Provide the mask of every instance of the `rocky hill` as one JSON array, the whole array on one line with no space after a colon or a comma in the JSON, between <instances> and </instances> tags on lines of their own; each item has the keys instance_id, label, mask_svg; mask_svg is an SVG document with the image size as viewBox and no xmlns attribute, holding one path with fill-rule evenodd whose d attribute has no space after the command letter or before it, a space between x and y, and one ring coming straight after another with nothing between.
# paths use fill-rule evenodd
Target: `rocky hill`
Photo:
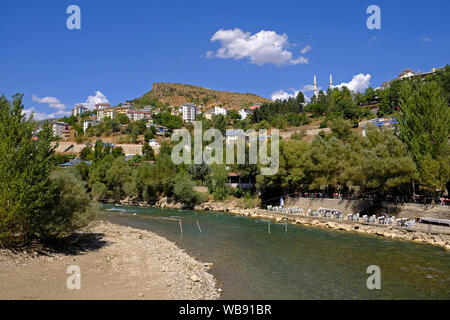
<instances>
[{"instance_id":1,"label":"rocky hill","mask_svg":"<svg viewBox=\"0 0 450 320\"><path fill-rule=\"evenodd\" d=\"M138 106L142 106L148 104L152 105L163 104L177 106L183 105L185 103L192 102L198 105L204 106L208 108L214 106L223 106L232 109L238 109L260 103L268 102L271 100L249 93L239 93L219 91L192 85L176 83L154 83L152 90L146 93L140 98L133 100L134 103Z\"/></svg>"}]
</instances>

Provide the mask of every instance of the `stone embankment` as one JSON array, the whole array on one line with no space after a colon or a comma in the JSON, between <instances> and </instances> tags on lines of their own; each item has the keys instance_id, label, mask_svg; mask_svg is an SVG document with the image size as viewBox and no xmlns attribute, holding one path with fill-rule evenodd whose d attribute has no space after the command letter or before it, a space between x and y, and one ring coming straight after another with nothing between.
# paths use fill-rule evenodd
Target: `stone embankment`
<instances>
[{"instance_id":1,"label":"stone embankment","mask_svg":"<svg viewBox=\"0 0 450 320\"><path fill-rule=\"evenodd\" d=\"M286 200L286 207L297 207L306 209L317 210L320 208L324 208L337 209L347 214L352 213L350 214L362 213L382 215L394 215L398 218L406 218L411 219L425 217L443 219L450 219L450 206L444 206L439 204L431 205L427 205L408 203L402 203L382 202L378 205L375 205L370 201L358 200L317 198L291 198Z\"/></svg>"}]
</instances>

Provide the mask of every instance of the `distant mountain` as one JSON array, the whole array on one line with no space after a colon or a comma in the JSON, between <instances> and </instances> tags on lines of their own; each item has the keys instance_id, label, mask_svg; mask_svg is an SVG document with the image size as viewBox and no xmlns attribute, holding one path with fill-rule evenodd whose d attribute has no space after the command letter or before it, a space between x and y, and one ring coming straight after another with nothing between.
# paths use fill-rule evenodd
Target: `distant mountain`
<instances>
[{"instance_id":1,"label":"distant mountain","mask_svg":"<svg viewBox=\"0 0 450 320\"><path fill-rule=\"evenodd\" d=\"M162 104L175 106L179 106L189 102L209 108L215 106L222 106L235 110L255 104L268 102L271 100L249 93L239 93L219 91L192 85L176 83L154 83L152 90L146 93L140 98L134 99L133 103L139 107L146 105L155 105Z\"/></svg>"}]
</instances>

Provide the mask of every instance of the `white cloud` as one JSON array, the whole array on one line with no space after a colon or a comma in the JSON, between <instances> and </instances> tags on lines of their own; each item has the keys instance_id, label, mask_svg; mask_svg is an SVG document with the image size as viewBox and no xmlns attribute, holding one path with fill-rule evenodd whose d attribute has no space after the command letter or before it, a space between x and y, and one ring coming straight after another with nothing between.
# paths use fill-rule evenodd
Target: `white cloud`
<instances>
[{"instance_id":1,"label":"white cloud","mask_svg":"<svg viewBox=\"0 0 450 320\"><path fill-rule=\"evenodd\" d=\"M371 75L369 74L363 75L365 74L360 73L360 74L353 76L352 80L350 82L346 83L342 83L334 87L337 88L341 88L345 86L346 87L352 91L356 92L360 92L366 89L370 86Z\"/></svg>"},{"instance_id":2,"label":"white cloud","mask_svg":"<svg viewBox=\"0 0 450 320\"><path fill-rule=\"evenodd\" d=\"M58 109L59 110L64 111L67 107L63 104L62 104L60 100L54 97L46 97L40 98L37 96L33 94L32 97L32 101L44 104L48 104L50 108Z\"/></svg>"},{"instance_id":3,"label":"white cloud","mask_svg":"<svg viewBox=\"0 0 450 320\"><path fill-rule=\"evenodd\" d=\"M238 60L246 58L250 60L250 63L260 66L267 64L273 64L277 66L302 64L306 64L309 62L307 58L300 56L294 59L292 52L287 49L290 47L287 34L278 34L274 31L262 30L257 33L253 34L249 32L245 32L238 28L225 30L220 28L212 37L210 41L219 41L221 46L216 53L209 51L205 54L210 58L217 57L217 58Z\"/></svg>"},{"instance_id":4,"label":"white cloud","mask_svg":"<svg viewBox=\"0 0 450 320\"><path fill-rule=\"evenodd\" d=\"M422 36L421 39L425 42L430 42L433 40L431 38L426 36Z\"/></svg>"},{"instance_id":5,"label":"white cloud","mask_svg":"<svg viewBox=\"0 0 450 320\"><path fill-rule=\"evenodd\" d=\"M55 97L45 97L41 98L35 95L32 96L32 101L42 104L48 104L49 108L56 109L56 111L48 113L42 112L37 111L34 106L28 109L24 109L24 113L27 117L33 113L34 114L33 118L38 121L40 120L60 118L71 115L71 109L69 108L58 99ZM97 103L109 103L108 99L99 91L96 91L94 96L88 96L88 97L85 103L81 103L92 111Z\"/></svg>"},{"instance_id":6,"label":"white cloud","mask_svg":"<svg viewBox=\"0 0 450 320\"><path fill-rule=\"evenodd\" d=\"M301 51L301 54L305 54L313 49L312 48L310 45L306 45Z\"/></svg>"},{"instance_id":7,"label":"white cloud","mask_svg":"<svg viewBox=\"0 0 450 320\"><path fill-rule=\"evenodd\" d=\"M27 118L32 114L33 114L33 119L39 121L47 119L57 118L55 117L58 117L54 114L49 114L36 111L37 110L33 107L26 109L23 110L23 114L25 114Z\"/></svg>"},{"instance_id":8,"label":"white cloud","mask_svg":"<svg viewBox=\"0 0 450 320\"><path fill-rule=\"evenodd\" d=\"M280 90L273 92L271 95L271 99L272 101L281 100L287 100L290 98L296 98L296 97L299 92L300 91L293 90L289 90L293 92L293 93L286 92L282 90Z\"/></svg>"},{"instance_id":9,"label":"white cloud","mask_svg":"<svg viewBox=\"0 0 450 320\"><path fill-rule=\"evenodd\" d=\"M306 95L307 92L311 92L314 91L314 85L312 84L307 84L309 85L305 85L300 89L294 89L294 88L284 91L285 90L280 90L276 91L271 94L271 100L275 101L276 100L286 100L290 98L296 98L299 92L303 92L305 96L306 101L309 101L309 99ZM322 89L319 85L317 88L318 92Z\"/></svg>"},{"instance_id":10,"label":"white cloud","mask_svg":"<svg viewBox=\"0 0 450 320\"><path fill-rule=\"evenodd\" d=\"M34 113L34 119L37 120L49 119L58 118L71 115L71 111L67 110L67 106L60 101L60 100L55 97L46 97L40 98L33 94L32 97L32 101L42 104L48 104L49 107L57 111L50 113L45 113L36 111L34 107L28 109L24 109L24 113L28 116L32 113Z\"/></svg>"},{"instance_id":11,"label":"white cloud","mask_svg":"<svg viewBox=\"0 0 450 320\"><path fill-rule=\"evenodd\" d=\"M302 91L305 92L314 91L314 86L313 84L309 84L304 86L303 85ZM318 87L318 90L321 90L321 87Z\"/></svg>"},{"instance_id":12,"label":"white cloud","mask_svg":"<svg viewBox=\"0 0 450 320\"><path fill-rule=\"evenodd\" d=\"M82 103L84 106L91 110L93 110L94 109L96 104L103 103L109 103L109 102L105 95L100 91L96 91L94 96L89 96L86 101L85 103Z\"/></svg>"}]
</instances>

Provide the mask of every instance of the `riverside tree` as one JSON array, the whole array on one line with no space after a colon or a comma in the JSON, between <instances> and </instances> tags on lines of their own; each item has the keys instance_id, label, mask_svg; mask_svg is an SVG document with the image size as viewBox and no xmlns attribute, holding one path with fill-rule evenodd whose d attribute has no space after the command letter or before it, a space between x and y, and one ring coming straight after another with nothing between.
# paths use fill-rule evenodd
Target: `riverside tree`
<instances>
[{"instance_id":1,"label":"riverside tree","mask_svg":"<svg viewBox=\"0 0 450 320\"><path fill-rule=\"evenodd\" d=\"M24 114L24 107L22 103L22 95L16 94L10 102L5 96L0 96L0 191L0 242L9 243L19 238L24 242L28 242L33 239L52 239L64 237L83 225L92 217L86 197L86 191L80 179L69 179L58 174L51 176L55 169L54 160L54 148L51 144L53 137L52 129L48 123L43 126L36 139L32 139L36 124L31 117L26 118ZM65 183L60 183L63 179Z\"/></svg>"},{"instance_id":2,"label":"riverside tree","mask_svg":"<svg viewBox=\"0 0 450 320\"><path fill-rule=\"evenodd\" d=\"M416 82L407 82L403 83L400 92L400 104L403 114L399 126L401 138L408 147L417 165L419 173L419 182L423 188L433 195L445 188L446 183L450 180L450 176L448 168L450 153L450 148L448 140L450 129L450 109L440 85L434 81L428 82L418 81Z\"/></svg>"}]
</instances>

